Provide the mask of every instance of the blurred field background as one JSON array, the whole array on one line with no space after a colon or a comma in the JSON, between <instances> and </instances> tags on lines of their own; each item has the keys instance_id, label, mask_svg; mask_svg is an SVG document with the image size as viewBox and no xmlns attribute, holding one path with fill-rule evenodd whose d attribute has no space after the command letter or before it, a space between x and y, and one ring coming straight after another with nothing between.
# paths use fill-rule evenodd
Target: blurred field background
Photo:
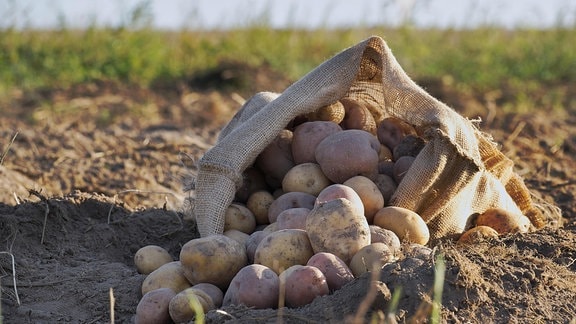
<instances>
[{"instance_id":1,"label":"blurred field background","mask_svg":"<svg viewBox=\"0 0 576 324\"><path fill-rule=\"evenodd\" d=\"M151 1L140 1L124 13L122 22L116 26L102 26L94 22L81 29L68 26L65 18L61 18L58 27L50 30L40 30L15 24L6 26L6 20L0 32L0 100L4 101L14 95L14 90L31 92L48 88L65 88L84 83L103 81L152 89L156 87L173 87L226 62L239 62L256 68L265 66L284 75L290 80L296 80L329 57L371 35L379 35L385 39L408 74L425 87L442 87L457 95L483 97L479 100L495 101L506 111L529 112L535 110L576 111L576 94L573 85L576 80L576 24L560 19L568 13L558 12L558 24L548 28L518 27L513 29L484 24L470 28L418 28L409 18L394 26L360 26L345 28L272 28L270 7L241 25L227 30L182 28L178 30L161 30L154 27Z\"/></svg>"}]
</instances>

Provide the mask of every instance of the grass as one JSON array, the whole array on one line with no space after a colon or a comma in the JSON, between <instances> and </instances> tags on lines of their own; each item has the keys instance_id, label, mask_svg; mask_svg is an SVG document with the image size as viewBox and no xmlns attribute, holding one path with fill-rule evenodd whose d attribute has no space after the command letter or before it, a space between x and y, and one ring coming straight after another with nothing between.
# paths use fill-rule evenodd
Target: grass
<instances>
[{"instance_id":1,"label":"grass","mask_svg":"<svg viewBox=\"0 0 576 324\"><path fill-rule=\"evenodd\" d=\"M264 24L256 24L229 31L196 31L186 30L171 32L153 30L147 27L133 28L89 28L85 30L62 29L49 31L5 29L0 31L0 96L6 96L14 89L31 90L48 87L63 87L95 80L108 80L148 87L158 83L185 79L200 71L217 66L222 60L240 60L253 65L267 64L295 80L334 54L372 35L378 35L385 38L403 67L415 79L436 79L461 92L475 93L505 90L506 99L518 107L541 105L554 109L574 107L576 100L566 85L576 81L576 52L572 43L576 36L576 28L560 28L545 30L518 29L513 31L486 27L472 30L436 29L421 30L405 27L395 29L383 27L339 30L277 30L269 28Z\"/></svg>"}]
</instances>

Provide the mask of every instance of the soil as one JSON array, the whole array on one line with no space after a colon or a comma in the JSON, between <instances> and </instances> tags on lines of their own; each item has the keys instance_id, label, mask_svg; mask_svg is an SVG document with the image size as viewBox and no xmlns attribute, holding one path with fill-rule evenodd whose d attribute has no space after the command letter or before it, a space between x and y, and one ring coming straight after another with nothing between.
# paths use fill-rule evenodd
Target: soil
<instances>
[{"instance_id":1,"label":"soil","mask_svg":"<svg viewBox=\"0 0 576 324\"><path fill-rule=\"evenodd\" d=\"M43 89L32 92L16 91L1 103L0 137L0 261L1 315L5 323L109 323L113 317L117 323L132 323L144 276L136 272L133 255L142 246L153 244L165 247L177 260L182 244L198 236L193 220L185 216L182 207L186 196L181 183L195 172L194 164L215 141L219 130L254 90L282 91L290 82L268 71L241 67L240 71L246 80L230 84L221 70L186 83L158 85L153 90L107 82L88 83L65 89ZM506 114L484 94L464 95L455 93L439 85L428 90L469 118L482 117L482 129L492 134L504 153L515 161L517 172L522 175L536 198L562 208L563 219L551 222L546 228L533 233L507 235L495 240L464 248L446 240L434 247L432 256L415 256L386 266L374 278L367 274L334 293L317 299L311 304L298 309L258 310L232 306L206 315L209 323L233 322L254 323L260 322L313 323L352 321L353 317L421 322L429 318L438 255L442 255L446 269L442 297L441 320L454 323L518 322L569 322L576 319L576 206L574 198L576 191L576 113L546 109L528 114ZM242 88L237 84L252 84L253 88ZM199 82L211 87L197 87ZM232 63L227 69L236 71Z\"/></svg>"}]
</instances>

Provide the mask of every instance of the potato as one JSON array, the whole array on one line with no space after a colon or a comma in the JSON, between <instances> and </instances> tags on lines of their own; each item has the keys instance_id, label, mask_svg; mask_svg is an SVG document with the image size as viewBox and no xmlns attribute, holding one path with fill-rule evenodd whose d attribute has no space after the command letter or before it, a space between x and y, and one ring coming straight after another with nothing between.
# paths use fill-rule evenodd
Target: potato
<instances>
[{"instance_id":1,"label":"potato","mask_svg":"<svg viewBox=\"0 0 576 324\"><path fill-rule=\"evenodd\" d=\"M477 226L470 229L464 232L460 237L457 242L459 244L475 244L495 238L499 236L498 232L494 229L488 226L480 225L482 226Z\"/></svg>"},{"instance_id":2,"label":"potato","mask_svg":"<svg viewBox=\"0 0 576 324\"><path fill-rule=\"evenodd\" d=\"M204 291L207 295L208 294L215 306L217 308L221 307L223 302L223 298L224 294L222 290L216 286L212 284L206 283L200 283L195 285L191 288Z\"/></svg>"},{"instance_id":3,"label":"potato","mask_svg":"<svg viewBox=\"0 0 576 324\"><path fill-rule=\"evenodd\" d=\"M254 262L254 256L257 248L259 244L269 233L264 231L257 231L253 233L252 233L249 237L245 243L246 252L249 264Z\"/></svg>"},{"instance_id":4,"label":"potato","mask_svg":"<svg viewBox=\"0 0 576 324\"><path fill-rule=\"evenodd\" d=\"M399 144L406 135L417 135L416 131L414 127L400 119L395 117L388 117L380 122L376 131L379 142L385 145L392 150Z\"/></svg>"},{"instance_id":5,"label":"potato","mask_svg":"<svg viewBox=\"0 0 576 324\"><path fill-rule=\"evenodd\" d=\"M319 204L311 210L306 222L306 231L310 240L314 253L327 252L334 254L347 263L351 260L352 256L362 247L370 244L370 233L369 226L365 217L349 200L343 198L339 198L323 203Z\"/></svg>"},{"instance_id":6,"label":"potato","mask_svg":"<svg viewBox=\"0 0 576 324\"><path fill-rule=\"evenodd\" d=\"M315 196L307 193L301 192L289 192L282 195L275 200L270 206L268 214L269 222L272 223L276 222L278 215L283 211L287 209L294 208L307 208L312 209L314 205L316 198Z\"/></svg>"},{"instance_id":7,"label":"potato","mask_svg":"<svg viewBox=\"0 0 576 324\"><path fill-rule=\"evenodd\" d=\"M228 237L233 239L242 245L246 245L245 244L250 235L246 233L233 229L232 229L225 231L223 234Z\"/></svg>"},{"instance_id":8,"label":"potato","mask_svg":"<svg viewBox=\"0 0 576 324\"><path fill-rule=\"evenodd\" d=\"M274 271L278 274L293 265L304 265L314 253L306 231L297 229L284 229L269 234L261 241L256 250L254 258L254 263L265 265Z\"/></svg>"},{"instance_id":9,"label":"potato","mask_svg":"<svg viewBox=\"0 0 576 324\"><path fill-rule=\"evenodd\" d=\"M340 101L337 101L329 105L324 106L311 113L307 114L306 116L309 121L329 121L338 124L344 119L345 111L344 107Z\"/></svg>"},{"instance_id":10,"label":"potato","mask_svg":"<svg viewBox=\"0 0 576 324\"><path fill-rule=\"evenodd\" d=\"M238 203L233 203L225 210L225 218L224 231L234 229L248 234L252 233L255 229L256 225L256 220L254 215L245 205Z\"/></svg>"},{"instance_id":11,"label":"potato","mask_svg":"<svg viewBox=\"0 0 576 324\"><path fill-rule=\"evenodd\" d=\"M269 224L268 213L270 206L275 198L271 193L267 191L261 190L262 191L257 191L251 194L246 203L246 207L252 212L258 225L263 224Z\"/></svg>"},{"instance_id":12,"label":"potato","mask_svg":"<svg viewBox=\"0 0 576 324\"><path fill-rule=\"evenodd\" d=\"M394 179L390 176L386 174L378 174L375 179L374 182L378 188L384 198L385 204L389 202L397 188L397 184Z\"/></svg>"},{"instance_id":13,"label":"potato","mask_svg":"<svg viewBox=\"0 0 576 324\"><path fill-rule=\"evenodd\" d=\"M355 176L345 181L343 184L352 188L359 196L361 200L364 207L364 214L369 224L373 223L373 218L377 211L384 207L384 198L382 194L377 186L373 181L366 177L362 176Z\"/></svg>"},{"instance_id":14,"label":"potato","mask_svg":"<svg viewBox=\"0 0 576 324\"><path fill-rule=\"evenodd\" d=\"M514 233L518 232L525 233L529 231L530 226L530 222L528 218L521 214L517 214L501 208L491 208L478 215L475 221L475 226L488 226L496 230L499 234Z\"/></svg>"},{"instance_id":15,"label":"potato","mask_svg":"<svg viewBox=\"0 0 576 324\"><path fill-rule=\"evenodd\" d=\"M273 223L267 225L262 231L268 234L274 232L276 232L278 229L278 224L277 222L273 222Z\"/></svg>"},{"instance_id":16,"label":"potato","mask_svg":"<svg viewBox=\"0 0 576 324\"><path fill-rule=\"evenodd\" d=\"M408 209L395 206L387 206L378 211L374 217L374 225L393 231L401 241L406 241L423 245L427 244L430 237L428 226L418 214Z\"/></svg>"},{"instance_id":17,"label":"potato","mask_svg":"<svg viewBox=\"0 0 576 324\"><path fill-rule=\"evenodd\" d=\"M283 211L278 215L277 222L278 226L278 230L285 229L300 229L305 230L306 224L306 219L311 209L305 208L292 208Z\"/></svg>"},{"instance_id":18,"label":"potato","mask_svg":"<svg viewBox=\"0 0 576 324\"><path fill-rule=\"evenodd\" d=\"M366 272L379 271L385 264L395 260L393 252L389 248L387 244L383 243L371 243L358 251L352 258L350 262L350 268L355 277L358 277Z\"/></svg>"},{"instance_id":19,"label":"potato","mask_svg":"<svg viewBox=\"0 0 576 324\"><path fill-rule=\"evenodd\" d=\"M303 163L294 166L285 176L282 182L282 188L284 192L304 192L316 196L326 187L330 185L331 181L324 175L319 165L315 163Z\"/></svg>"},{"instance_id":20,"label":"potato","mask_svg":"<svg viewBox=\"0 0 576 324\"><path fill-rule=\"evenodd\" d=\"M394 167L394 161L384 161L380 160L378 164L378 170L379 174L382 174L387 175L393 178L394 176L394 171L393 173Z\"/></svg>"},{"instance_id":21,"label":"potato","mask_svg":"<svg viewBox=\"0 0 576 324\"><path fill-rule=\"evenodd\" d=\"M355 208L357 208L359 214L364 215L364 206L361 198L355 190L349 186L342 184L334 184L327 187L321 191L316 199L314 206L327 202L334 199L343 198L349 200Z\"/></svg>"},{"instance_id":22,"label":"potato","mask_svg":"<svg viewBox=\"0 0 576 324\"><path fill-rule=\"evenodd\" d=\"M142 295L145 295L147 292L161 288L170 288L176 293L190 287L191 285L184 274L184 270L180 261L173 261L163 265L149 274L143 281L141 289Z\"/></svg>"},{"instance_id":23,"label":"potato","mask_svg":"<svg viewBox=\"0 0 576 324\"><path fill-rule=\"evenodd\" d=\"M254 167L250 167L242 173L242 184L236 192L234 200L236 202L245 203L252 193L262 190L266 190L268 186L265 180L265 176L260 169Z\"/></svg>"},{"instance_id":24,"label":"potato","mask_svg":"<svg viewBox=\"0 0 576 324\"><path fill-rule=\"evenodd\" d=\"M353 280L354 276L347 264L335 255L331 253L324 252L320 252L313 255L309 260L306 265L318 268L324 275L330 291L334 291L339 289L347 283Z\"/></svg>"},{"instance_id":25,"label":"potato","mask_svg":"<svg viewBox=\"0 0 576 324\"><path fill-rule=\"evenodd\" d=\"M289 268L280 275L280 281L284 286L285 305L289 307L298 307L306 305L312 302L317 297L329 294L329 288L324 274L317 267L302 265L296 265Z\"/></svg>"},{"instance_id":26,"label":"potato","mask_svg":"<svg viewBox=\"0 0 576 324\"><path fill-rule=\"evenodd\" d=\"M304 123L296 127L293 134L293 138L291 147L294 163L299 164L309 162L316 163L315 151L318 144L326 137L336 132L342 131L342 128L337 123L326 121L313 121Z\"/></svg>"},{"instance_id":27,"label":"potato","mask_svg":"<svg viewBox=\"0 0 576 324\"><path fill-rule=\"evenodd\" d=\"M393 152L393 157L396 162L400 157L405 156L411 156L416 157L424 147L426 143L422 138L415 135L407 135L402 139L400 143L394 147Z\"/></svg>"},{"instance_id":28,"label":"potato","mask_svg":"<svg viewBox=\"0 0 576 324\"><path fill-rule=\"evenodd\" d=\"M335 183L342 183L353 176L362 175L372 179L378 172L378 164L380 144L373 134L361 130L351 129L335 133L328 136L318 144L315 154L316 159L326 177Z\"/></svg>"},{"instance_id":29,"label":"potato","mask_svg":"<svg viewBox=\"0 0 576 324\"><path fill-rule=\"evenodd\" d=\"M249 307L253 307L257 309L275 308L278 306L278 302L280 283L278 275L272 269L260 264L251 264L241 269L232 280L230 285L224 296L223 303L224 306L237 305L244 305Z\"/></svg>"},{"instance_id":30,"label":"potato","mask_svg":"<svg viewBox=\"0 0 576 324\"><path fill-rule=\"evenodd\" d=\"M180 259L184 273L189 282L194 285L200 283L209 283L218 286L220 289L225 290L236 273L248 263L245 247L236 241L221 234L218 234L191 240L182 246L180 254Z\"/></svg>"},{"instance_id":31,"label":"potato","mask_svg":"<svg viewBox=\"0 0 576 324\"><path fill-rule=\"evenodd\" d=\"M288 130L282 130L277 136L258 156L255 162L256 166L260 169L265 176L265 179L268 185L273 188L277 188L281 186L281 182L285 175L295 164L292 155L292 145L293 133Z\"/></svg>"},{"instance_id":32,"label":"potato","mask_svg":"<svg viewBox=\"0 0 576 324\"><path fill-rule=\"evenodd\" d=\"M375 225L370 225L371 237L371 243L383 243L387 245L392 253L396 256L400 253L401 249L401 243L398 237L393 231L385 229Z\"/></svg>"},{"instance_id":33,"label":"potato","mask_svg":"<svg viewBox=\"0 0 576 324\"><path fill-rule=\"evenodd\" d=\"M410 168L413 163L415 159L415 157L409 156L402 156L396 161L395 162L393 170L394 180L395 178L396 183L400 183Z\"/></svg>"},{"instance_id":34,"label":"potato","mask_svg":"<svg viewBox=\"0 0 576 324\"><path fill-rule=\"evenodd\" d=\"M379 162L388 161L392 161L393 159L393 152L385 145L381 144L379 154Z\"/></svg>"},{"instance_id":35,"label":"potato","mask_svg":"<svg viewBox=\"0 0 576 324\"><path fill-rule=\"evenodd\" d=\"M406 259L410 258L414 258L426 261L430 261L432 259L433 253L432 249L423 245L414 243L409 243L411 244L406 244L402 246L403 253Z\"/></svg>"},{"instance_id":36,"label":"potato","mask_svg":"<svg viewBox=\"0 0 576 324\"><path fill-rule=\"evenodd\" d=\"M161 266L167 263L174 261L172 257L167 250L159 246L155 245L148 245L141 248L135 253L134 258L134 262L138 272L142 274L148 274L159 268Z\"/></svg>"},{"instance_id":37,"label":"potato","mask_svg":"<svg viewBox=\"0 0 576 324\"><path fill-rule=\"evenodd\" d=\"M196 310L193 306L195 303L202 308L203 313L205 313L216 308L216 307L210 296L202 290L192 287L182 291L172 298L169 304L169 313L172 320L176 323L187 323L194 320L196 315Z\"/></svg>"},{"instance_id":38,"label":"potato","mask_svg":"<svg viewBox=\"0 0 576 324\"><path fill-rule=\"evenodd\" d=\"M143 295L136 308L135 324L146 324L169 323L171 322L169 311L169 305L170 301L176 294L171 288L160 288L158 289L152 290Z\"/></svg>"},{"instance_id":39,"label":"potato","mask_svg":"<svg viewBox=\"0 0 576 324\"><path fill-rule=\"evenodd\" d=\"M352 99L348 98L344 98L340 100L344 107L345 113L343 121L341 123L343 129L354 129L363 130L372 134L376 136L376 131L377 127L374 118L368 109L362 102Z\"/></svg>"}]
</instances>

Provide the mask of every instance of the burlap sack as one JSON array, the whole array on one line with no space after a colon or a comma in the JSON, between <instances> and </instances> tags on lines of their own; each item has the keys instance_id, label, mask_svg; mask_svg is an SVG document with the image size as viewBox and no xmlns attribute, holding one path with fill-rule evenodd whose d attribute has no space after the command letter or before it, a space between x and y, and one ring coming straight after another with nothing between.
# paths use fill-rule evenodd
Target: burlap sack
<instances>
[{"instance_id":1,"label":"burlap sack","mask_svg":"<svg viewBox=\"0 0 576 324\"><path fill-rule=\"evenodd\" d=\"M280 94L268 93L258 93L248 101L221 132L217 144L204 155L199 162L195 188L194 204L190 211L195 216L200 234L206 236L223 232L225 210L233 200L236 190L241 184L242 172L254 163L255 159L286 125L296 117L313 111L345 96L369 101L375 105L383 117L394 116L402 119L422 130L427 143L406 175L392 198L391 205L407 208L419 213L428 224L432 239L463 232L470 214L483 211L490 207L499 207L527 216L535 228L543 227L545 221L540 209L533 202L530 194L520 177L514 173L512 161L504 156L486 134L481 133L472 122L428 94L408 77L396 60L384 40L378 37L372 37L354 46L348 48L322 64Z\"/></svg>"}]
</instances>

